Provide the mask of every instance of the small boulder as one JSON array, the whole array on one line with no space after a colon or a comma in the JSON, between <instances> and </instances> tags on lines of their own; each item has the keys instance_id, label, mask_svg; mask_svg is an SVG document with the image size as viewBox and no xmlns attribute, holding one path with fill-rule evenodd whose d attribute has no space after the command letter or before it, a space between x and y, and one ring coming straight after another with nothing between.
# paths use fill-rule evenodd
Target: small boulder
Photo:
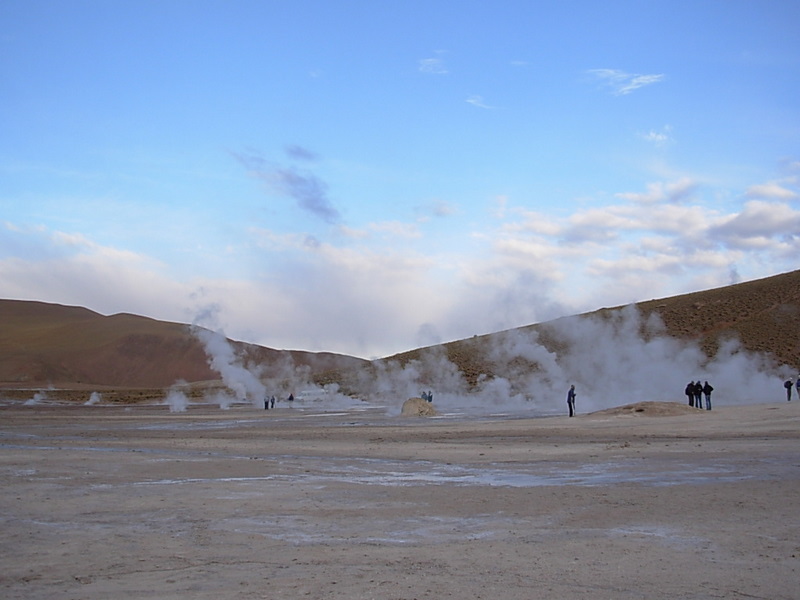
<instances>
[{"instance_id":1,"label":"small boulder","mask_svg":"<svg viewBox=\"0 0 800 600\"><path fill-rule=\"evenodd\" d=\"M403 403L401 415L405 416L436 416L438 414L433 405L433 404L419 397L410 398Z\"/></svg>"}]
</instances>

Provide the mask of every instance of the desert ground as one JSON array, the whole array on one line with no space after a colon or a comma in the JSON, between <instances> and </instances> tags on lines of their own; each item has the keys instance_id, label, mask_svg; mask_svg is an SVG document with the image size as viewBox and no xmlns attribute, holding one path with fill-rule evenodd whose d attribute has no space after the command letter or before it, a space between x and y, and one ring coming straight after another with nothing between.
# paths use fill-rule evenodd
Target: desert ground
<instances>
[{"instance_id":1,"label":"desert ground","mask_svg":"<svg viewBox=\"0 0 800 600\"><path fill-rule=\"evenodd\" d=\"M0 597L7 599L219 598L465 599L798 598L800 575L800 401L698 410L672 403L646 403L588 415L541 417L407 417L373 406L328 410L280 405L268 412L245 404L224 410L208 405L192 405L182 413L152 404L82 406L77 404L23 406L19 401L0 404Z\"/></svg>"}]
</instances>

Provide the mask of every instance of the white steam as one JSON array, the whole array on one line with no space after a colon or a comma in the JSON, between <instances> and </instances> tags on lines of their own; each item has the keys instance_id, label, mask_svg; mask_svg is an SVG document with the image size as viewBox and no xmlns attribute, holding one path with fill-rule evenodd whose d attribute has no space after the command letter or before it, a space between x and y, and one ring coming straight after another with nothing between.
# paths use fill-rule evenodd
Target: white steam
<instances>
[{"instance_id":1,"label":"white steam","mask_svg":"<svg viewBox=\"0 0 800 600\"><path fill-rule=\"evenodd\" d=\"M461 345L476 344L475 349L485 354L481 363L490 365L490 373L482 373L472 387L447 357L443 346L423 350L419 358L401 367L397 362L379 364L358 382L358 389L369 397L386 398L391 395L399 402L424 390L433 390L435 403L440 412L494 413L529 412L536 414L564 414L566 410L566 393L572 383L577 387L577 410L583 413L643 401L668 401L685 402L683 391L688 381L708 380L715 389L712 395L713 406L780 401L783 397L782 380L789 367L779 367L768 356L746 351L734 340L724 342L715 356L709 359L697 344L669 336L659 317L654 314L645 321L636 307L632 305L621 310L608 313L605 318L578 316L561 319L540 326L538 331L520 329L494 334L487 354L484 340L464 340ZM548 350L539 338L546 339Z\"/></svg>"},{"instance_id":2,"label":"white steam","mask_svg":"<svg viewBox=\"0 0 800 600\"><path fill-rule=\"evenodd\" d=\"M168 405L171 412L185 412L187 409L189 404L189 400L182 388L186 383L180 381L170 387L164 402L164 403Z\"/></svg>"},{"instance_id":3,"label":"white steam","mask_svg":"<svg viewBox=\"0 0 800 600\"><path fill-rule=\"evenodd\" d=\"M95 391L91 393L89 398L84 404L84 405L89 406L95 405L101 402L101 394Z\"/></svg>"},{"instance_id":4,"label":"white steam","mask_svg":"<svg viewBox=\"0 0 800 600\"><path fill-rule=\"evenodd\" d=\"M29 399L24 402L24 406L32 406L40 404L47 400L47 396L46 392L42 391L37 391L32 398Z\"/></svg>"},{"instance_id":5,"label":"white steam","mask_svg":"<svg viewBox=\"0 0 800 600\"><path fill-rule=\"evenodd\" d=\"M207 393L205 400L226 408L239 401L263 409L265 399L274 396L282 404L291 392L296 400L291 406L330 409L388 405L390 414L399 414L403 401L427 391L433 392L435 406L440 413L484 415L501 414L549 415L566 413L566 393L572 383L576 386L578 414L643 401L687 402L683 392L688 381L709 381L714 388L712 403L716 406L779 401L785 398L782 383L790 368L777 365L769 356L746 351L733 339L722 343L716 355L709 359L696 343L671 337L656 313L645 320L633 304L619 311L608 311L602 316L574 316L546 323L535 328L516 329L489 336L421 349L417 359L405 362L381 360L345 376L343 393L336 384L320 387L311 382L310 368L295 365L288 351L261 364L238 354L221 331L193 325L192 332L203 344L211 367L221 375L225 389ZM173 389L167 400L172 410L185 410L188 401L179 389ZM454 363L466 364L466 375ZM470 365L469 356L477 356Z\"/></svg>"},{"instance_id":6,"label":"white steam","mask_svg":"<svg viewBox=\"0 0 800 600\"><path fill-rule=\"evenodd\" d=\"M238 354L223 332L221 328L215 327L217 307L212 307L202 312L195 320L191 328L192 332L202 343L207 356L209 366L220 374L225 389L207 393L204 400L216 404L225 409L236 403L249 403L258 408L263 408L266 400L274 396L279 403L287 400L290 394L297 396L298 407L304 398L298 397L298 390L307 390L311 396L324 391L328 398L335 399L339 394L324 390L311 383L310 368L302 366L296 366L290 353L284 351L266 364L259 364L252 359Z\"/></svg>"},{"instance_id":7,"label":"white steam","mask_svg":"<svg viewBox=\"0 0 800 600\"><path fill-rule=\"evenodd\" d=\"M263 402L266 392L266 387L260 380L257 373L244 365L225 336L221 331L213 331L199 327L194 327L193 331L195 335L203 344L209 360L209 366L220 374L224 385L233 395L233 401L249 402L256 406ZM219 406L229 406L231 398L226 396L225 403L221 402Z\"/></svg>"}]
</instances>

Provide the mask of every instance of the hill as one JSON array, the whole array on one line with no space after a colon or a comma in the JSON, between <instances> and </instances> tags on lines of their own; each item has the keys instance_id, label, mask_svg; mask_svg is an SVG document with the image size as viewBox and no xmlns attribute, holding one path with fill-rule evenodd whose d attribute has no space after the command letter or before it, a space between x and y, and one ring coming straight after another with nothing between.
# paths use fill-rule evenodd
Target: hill
<instances>
[{"instance_id":1,"label":"hill","mask_svg":"<svg viewBox=\"0 0 800 600\"><path fill-rule=\"evenodd\" d=\"M186 324L165 322L128 314L104 316L84 308L27 301L0 300L0 385L7 387L48 386L80 388L98 387L165 388L180 380L195 382L220 380L219 374L211 369L202 344ZM602 344L598 337L582 331L580 339L563 335L580 323L620 320L627 307L614 307L552 321L446 343L439 346L412 350L371 362L344 355L272 349L239 342L229 342L247 365L256 366L263 375L273 375L289 363L318 384L339 383L344 391L357 392L364 389L364 381L392 365L404 366L423 357L441 357L442 361L433 360L419 361L431 374L420 373L419 381L442 378L438 368L457 369L471 386L486 378L501 376L513 381L538 370L547 353L564 354L569 344ZM738 339L744 349L767 354L800 373L800 270L753 281L662 299L644 301L636 304L640 318L637 335L648 336L649 319L655 315L663 324L663 334L673 339L696 342L707 356L713 356L727 339ZM521 337L533 338L544 353L533 357L520 354L497 354L497 348Z\"/></svg>"},{"instance_id":2,"label":"hill","mask_svg":"<svg viewBox=\"0 0 800 600\"><path fill-rule=\"evenodd\" d=\"M221 375L210 368L203 345L185 324L166 322L129 314L105 316L84 308L30 301L0 300L0 386L111 387L157 388L170 386L178 380L193 382L218 380ZM251 364L266 365L285 365L289 358L296 367L305 367L311 375L333 369L351 368L366 362L361 359L329 353L277 350L229 340L239 355Z\"/></svg>"},{"instance_id":3,"label":"hill","mask_svg":"<svg viewBox=\"0 0 800 600\"><path fill-rule=\"evenodd\" d=\"M676 339L697 343L707 356L713 356L726 340L737 339L745 350L768 354L778 362L800 373L800 269L791 272L733 285L661 299L644 301L635 304L644 324L654 314L663 322L666 335ZM537 364L514 358L518 364L500 364L491 354L507 338L521 334L534 337L549 352L562 353L563 338L556 333L575 326L577 322L593 319L606 320L617 318L625 307L617 306L552 321L446 343L440 349L446 359L460 370L473 385L481 376L501 375L507 378L510 371L537 370ZM431 353L433 348L420 348L381 359L380 364L394 362L402 366ZM640 335L647 335L642 327ZM590 344L599 340L585 340Z\"/></svg>"}]
</instances>

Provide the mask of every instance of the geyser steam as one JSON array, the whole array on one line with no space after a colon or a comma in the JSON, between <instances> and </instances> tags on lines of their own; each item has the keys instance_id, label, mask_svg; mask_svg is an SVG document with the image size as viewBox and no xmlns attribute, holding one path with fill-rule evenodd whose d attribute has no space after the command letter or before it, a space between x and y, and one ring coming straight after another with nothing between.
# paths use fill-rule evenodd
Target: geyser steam
<instances>
[{"instance_id":1,"label":"geyser steam","mask_svg":"<svg viewBox=\"0 0 800 600\"><path fill-rule=\"evenodd\" d=\"M434 346L420 350L417 359L405 362L381 360L348 375L345 388L350 397L390 406L389 411L398 414L403 401L431 389L438 411L478 414L506 413L561 414L566 413L566 393L572 383L577 386L579 414L642 401L685 401L683 391L687 381L708 380L714 387L714 406L777 401L783 399L782 379L791 372L788 367L776 365L769 356L744 350L735 339L723 342L715 356L709 358L696 343L671 337L656 313L645 319L634 304L625 308L600 315L567 317L532 327L493 334L489 339L469 339L446 346ZM267 395L285 398L289 391L324 391L311 383L308 368L295 367L289 352L265 365L248 365L237 353L221 331L193 326L193 332L203 344L211 367L219 372L228 391L215 398L223 409L235 401L248 402L259 408ZM458 351L477 357L469 367L469 379L449 357ZM348 399L330 385L323 393L325 408L331 401Z\"/></svg>"},{"instance_id":2,"label":"geyser steam","mask_svg":"<svg viewBox=\"0 0 800 600\"><path fill-rule=\"evenodd\" d=\"M574 383L578 392L577 410L582 413L642 401L684 401L683 390L689 380L707 380L714 386L717 405L778 401L782 398L782 377L789 367L779 367L766 355L745 351L735 339L724 342L714 357L708 358L697 344L669 336L660 318L655 313L645 320L634 304L601 317L596 315L568 317L540 325L538 330L518 329L492 335L490 342L477 339L461 341L461 351L480 354L479 364L488 366L487 373L480 374L472 386L448 358L443 345L420 350L420 357L401 366L398 362L378 363L358 380L357 389L367 397L404 399L426 389L433 389L439 410L478 413L529 411L541 414L566 413L566 391Z\"/></svg>"},{"instance_id":3,"label":"geyser steam","mask_svg":"<svg viewBox=\"0 0 800 600\"><path fill-rule=\"evenodd\" d=\"M245 366L236 354L233 348L221 331L213 331L197 326L193 326L192 330L194 334L203 344L209 360L210 367L220 373L224 384L233 395L235 400L242 402L249 402L256 406L263 402L266 392L266 387L260 380L258 375ZM220 402L221 406L226 407L229 403L225 397Z\"/></svg>"}]
</instances>

